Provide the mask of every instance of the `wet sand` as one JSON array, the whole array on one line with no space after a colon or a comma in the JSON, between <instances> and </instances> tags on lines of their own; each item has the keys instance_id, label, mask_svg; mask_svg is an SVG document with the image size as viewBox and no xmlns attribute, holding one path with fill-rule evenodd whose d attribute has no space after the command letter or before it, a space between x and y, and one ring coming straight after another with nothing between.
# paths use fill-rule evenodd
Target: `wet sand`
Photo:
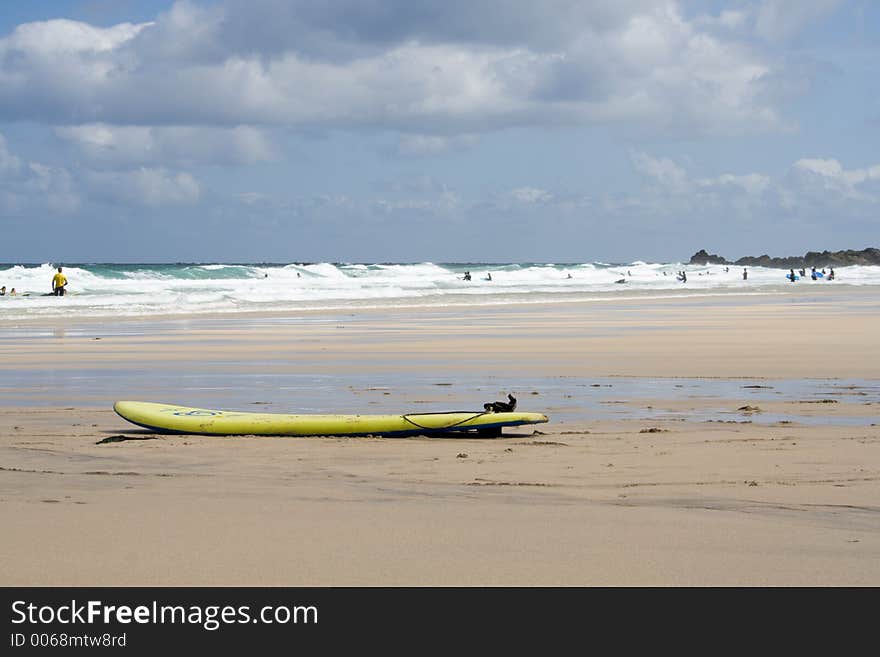
<instances>
[{"instance_id":1,"label":"wet sand","mask_svg":"<svg viewBox=\"0 0 880 657\"><path fill-rule=\"evenodd\" d=\"M510 430L501 438L289 438L156 436L126 423L110 410L114 400L160 394L182 403L174 376L197 371L206 394L226 376L289 373L384 382L377 390L348 395L406 411L429 400L394 383L416 372L437 373L437 403L481 405L455 389L456 378L488 379L484 391L492 397L524 377L565 377L680 377L774 379L880 380L880 313L873 293L856 290L838 298L830 296L554 305L319 316L177 319L0 326L0 389L24 389L0 407L0 520L4 527L0 585L880 585L880 404L873 391L832 403L801 399L754 402L746 390L710 404L730 410L729 421L706 421L700 385L650 398L618 400L629 408L625 419L595 419L576 408L589 389L571 387L568 411L546 425ZM792 408L822 424L758 421ZM313 393L329 413L345 391L331 388ZM519 399L522 410L544 410L541 389Z\"/></svg>"}]
</instances>

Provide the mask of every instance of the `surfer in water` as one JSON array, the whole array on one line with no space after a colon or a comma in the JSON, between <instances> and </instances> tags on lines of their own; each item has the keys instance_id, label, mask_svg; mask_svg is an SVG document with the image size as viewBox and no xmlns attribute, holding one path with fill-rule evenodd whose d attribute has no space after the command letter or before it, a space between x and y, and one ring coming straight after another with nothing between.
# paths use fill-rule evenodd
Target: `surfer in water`
<instances>
[{"instance_id":1,"label":"surfer in water","mask_svg":"<svg viewBox=\"0 0 880 657\"><path fill-rule=\"evenodd\" d=\"M747 280L748 276L748 273L746 268L744 268L743 271L742 276L743 280Z\"/></svg>"},{"instance_id":2,"label":"surfer in water","mask_svg":"<svg viewBox=\"0 0 880 657\"><path fill-rule=\"evenodd\" d=\"M492 280L491 272L488 272L485 280L489 281L493 281Z\"/></svg>"},{"instance_id":3,"label":"surfer in water","mask_svg":"<svg viewBox=\"0 0 880 657\"><path fill-rule=\"evenodd\" d=\"M471 279L471 275L469 271L467 271L464 273L463 280L468 281L472 280Z\"/></svg>"},{"instance_id":4,"label":"surfer in water","mask_svg":"<svg viewBox=\"0 0 880 657\"><path fill-rule=\"evenodd\" d=\"M57 267L57 273L53 276L52 283L52 288L54 296L64 296L65 292L65 288L68 282L62 271L62 267Z\"/></svg>"}]
</instances>

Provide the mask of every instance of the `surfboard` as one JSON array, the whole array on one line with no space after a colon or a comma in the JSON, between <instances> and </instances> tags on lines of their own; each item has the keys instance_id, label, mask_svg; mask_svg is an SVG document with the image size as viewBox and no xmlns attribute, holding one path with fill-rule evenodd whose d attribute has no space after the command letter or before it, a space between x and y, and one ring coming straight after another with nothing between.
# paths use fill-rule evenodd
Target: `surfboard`
<instances>
[{"instance_id":1,"label":"surfboard","mask_svg":"<svg viewBox=\"0 0 880 657\"><path fill-rule=\"evenodd\" d=\"M260 413L201 409L159 403L132 401L117 401L114 405L115 412L128 422L162 433L220 435L325 436L389 436L458 434L472 432L482 435L501 435L501 428L548 422L548 417L542 413L459 411L431 413L413 413L398 415L333 415Z\"/></svg>"}]
</instances>

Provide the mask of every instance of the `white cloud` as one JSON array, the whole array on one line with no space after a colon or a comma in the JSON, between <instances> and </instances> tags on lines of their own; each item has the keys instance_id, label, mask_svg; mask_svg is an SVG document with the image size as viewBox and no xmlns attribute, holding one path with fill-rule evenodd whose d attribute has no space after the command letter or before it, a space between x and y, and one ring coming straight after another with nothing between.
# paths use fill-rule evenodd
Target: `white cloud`
<instances>
[{"instance_id":1,"label":"white cloud","mask_svg":"<svg viewBox=\"0 0 880 657\"><path fill-rule=\"evenodd\" d=\"M192 2L178 3L154 22L101 28L68 20L29 23L0 40L0 117L42 120L61 125L278 125L299 128L326 127L394 129L448 135L474 134L513 125L636 122L648 131L682 130L700 133L730 133L779 129L784 123L763 93L764 81L778 66L744 43L703 30L698 21L684 18L677 2L558 3L556 14L522 3L523 15L499 21L495 3L451 3L431 11L383 12L353 3L297 3L295 9L263 0L250 17L239 2L203 7ZM440 141L412 141L410 147L426 149L440 147ZM495 17L484 24L469 25L465 17ZM334 53L324 53L320 41L332 42Z\"/></svg>"},{"instance_id":2,"label":"white cloud","mask_svg":"<svg viewBox=\"0 0 880 657\"><path fill-rule=\"evenodd\" d=\"M270 197L265 194L258 192L243 192L236 195L236 198L242 203L246 205L254 205L266 203L270 201Z\"/></svg>"},{"instance_id":3,"label":"white cloud","mask_svg":"<svg viewBox=\"0 0 880 657\"><path fill-rule=\"evenodd\" d=\"M773 188L773 180L768 176L757 173L738 174L724 173L714 177L695 178L690 175L686 168L665 157L656 157L643 152L632 152L630 155L635 169L656 184L665 193L679 195L691 195L697 197L701 195L726 193L733 194L745 194L749 196L759 196Z\"/></svg>"},{"instance_id":4,"label":"white cloud","mask_svg":"<svg viewBox=\"0 0 880 657\"><path fill-rule=\"evenodd\" d=\"M456 151L471 147L477 142L478 138L473 135L463 135L452 137L433 135L404 135L399 139L398 152L403 155L412 156L424 156L435 155L451 151Z\"/></svg>"},{"instance_id":5,"label":"white cloud","mask_svg":"<svg viewBox=\"0 0 880 657\"><path fill-rule=\"evenodd\" d=\"M844 169L842 164L836 159L807 158L799 160L792 165L797 178L806 188L810 188L815 192L817 188L843 197L851 200L864 201L875 201L876 197L869 193L870 183L880 182L880 165L857 169Z\"/></svg>"},{"instance_id":6,"label":"white cloud","mask_svg":"<svg viewBox=\"0 0 880 657\"><path fill-rule=\"evenodd\" d=\"M405 213L429 213L434 212L437 208L435 203L429 200L419 199L404 199L400 200L388 199L374 199L370 203L372 209L384 214Z\"/></svg>"},{"instance_id":7,"label":"white cloud","mask_svg":"<svg viewBox=\"0 0 880 657\"><path fill-rule=\"evenodd\" d=\"M698 181L699 185L705 188L730 186L741 189L750 195L760 195L769 189L771 185L771 180L769 176L754 173L740 175L732 174L723 174L715 178L709 179L702 179Z\"/></svg>"},{"instance_id":8,"label":"white cloud","mask_svg":"<svg viewBox=\"0 0 880 657\"><path fill-rule=\"evenodd\" d=\"M450 191L447 185L441 181L431 176L425 175L417 175L397 178L382 185L386 189L396 194L415 194L423 196L433 196L442 195Z\"/></svg>"},{"instance_id":9,"label":"white cloud","mask_svg":"<svg viewBox=\"0 0 880 657\"><path fill-rule=\"evenodd\" d=\"M750 16L751 11L744 9L735 10L725 9L720 12L717 16L709 15L700 15L694 21L696 25L713 29L736 30L745 26Z\"/></svg>"},{"instance_id":10,"label":"white cloud","mask_svg":"<svg viewBox=\"0 0 880 657\"><path fill-rule=\"evenodd\" d=\"M651 181L653 185L642 190L623 206L651 207L654 211L664 214L707 212L717 213L720 208L741 216L758 214L771 207L775 207L782 189L779 183L767 175L756 173L737 174L725 173L712 177L696 177L691 175L685 167L666 157L657 157L641 152L630 153L635 169Z\"/></svg>"},{"instance_id":11,"label":"white cloud","mask_svg":"<svg viewBox=\"0 0 880 657\"><path fill-rule=\"evenodd\" d=\"M68 214L80 208L81 201L74 178L66 168L58 166L52 166L33 161L24 161L8 149L4 135L0 134L0 215L9 215L30 212L48 212L62 214Z\"/></svg>"},{"instance_id":12,"label":"white cloud","mask_svg":"<svg viewBox=\"0 0 880 657\"><path fill-rule=\"evenodd\" d=\"M114 201L152 207L167 205L190 205L196 203L202 194L199 183L191 174L184 172L175 173L162 168L151 168L143 167L137 170L121 172L87 172L86 178L96 196Z\"/></svg>"},{"instance_id":13,"label":"white cloud","mask_svg":"<svg viewBox=\"0 0 880 657\"><path fill-rule=\"evenodd\" d=\"M248 126L238 126L234 128L191 127L187 126L116 126L98 123L59 127L54 130L57 136L73 145L90 160L128 165L161 164L189 165L205 163L210 164L251 164L272 159L275 151L261 130Z\"/></svg>"},{"instance_id":14,"label":"white cloud","mask_svg":"<svg viewBox=\"0 0 880 657\"><path fill-rule=\"evenodd\" d=\"M58 167L52 167L32 162L28 165L32 175L27 184L43 197L46 204L51 211L62 213L74 212L80 206L80 198L76 192L72 177L66 169Z\"/></svg>"},{"instance_id":15,"label":"white cloud","mask_svg":"<svg viewBox=\"0 0 880 657\"><path fill-rule=\"evenodd\" d=\"M149 52L151 60L165 60L181 64L204 63L223 59L224 45L223 24L227 17L222 6L202 6L187 0L174 2L169 11L161 13L156 21L150 24L151 29L143 32L139 37L136 47L140 53Z\"/></svg>"},{"instance_id":16,"label":"white cloud","mask_svg":"<svg viewBox=\"0 0 880 657\"><path fill-rule=\"evenodd\" d=\"M152 24L146 23L137 25L125 23L107 28L101 28L77 21L59 19L20 25L8 36L0 40L0 115L15 119L50 120L54 117L80 118L101 113L102 94L133 74L136 63L123 47Z\"/></svg>"},{"instance_id":17,"label":"white cloud","mask_svg":"<svg viewBox=\"0 0 880 657\"><path fill-rule=\"evenodd\" d=\"M511 190L509 196L517 202L527 204L547 203L553 200L553 195L546 190L533 187L522 187Z\"/></svg>"},{"instance_id":18,"label":"white cloud","mask_svg":"<svg viewBox=\"0 0 880 657\"><path fill-rule=\"evenodd\" d=\"M691 187L691 183L685 170L668 158L657 158L643 152L635 152L630 155L636 170L647 177L656 181L662 186L670 190L678 192L686 191Z\"/></svg>"},{"instance_id":19,"label":"white cloud","mask_svg":"<svg viewBox=\"0 0 880 657\"><path fill-rule=\"evenodd\" d=\"M774 42L791 38L795 36L811 23L832 12L841 4L841 0L810 0L806 2L802 0L762 0L753 10L756 33L767 41Z\"/></svg>"},{"instance_id":20,"label":"white cloud","mask_svg":"<svg viewBox=\"0 0 880 657\"><path fill-rule=\"evenodd\" d=\"M223 20L218 23L218 35L235 53L254 52L269 55L295 50L311 59L347 61L366 57L409 41L417 41L428 45L457 43L468 47L481 46L512 48L522 47L534 51L551 50L572 40L588 25L604 31L614 30L629 19L632 14L648 10L657 4L656 0L591 0L587 2L572 2L568 0L545 0L538 4L530 0L447 0L442 3L415 3L410 0L385 0L381 3L366 3L361 0L226 0L222 7Z\"/></svg>"},{"instance_id":21,"label":"white cloud","mask_svg":"<svg viewBox=\"0 0 880 657\"><path fill-rule=\"evenodd\" d=\"M0 176L6 174L15 173L19 171L21 167L21 163L20 159L9 151L6 144L6 140L4 135L0 134Z\"/></svg>"},{"instance_id":22,"label":"white cloud","mask_svg":"<svg viewBox=\"0 0 880 657\"><path fill-rule=\"evenodd\" d=\"M201 185L191 174L162 167L144 167L114 171L98 171L82 167L74 169L32 161L25 162L8 150L4 135L0 134L0 210L4 214L44 211L54 214L69 214L81 209L85 202L106 200L150 207L169 205L191 205L199 201L202 194ZM113 139L99 130L93 130L88 133L93 141L101 144Z\"/></svg>"},{"instance_id":23,"label":"white cloud","mask_svg":"<svg viewBox=\"0 0 880 657\"><path fill-rule=\"evenodd\" d=\"M844 173L842 166L836 159L801 159L794 163L794 168L798 170L819 175L831 179L837 179L842 177Z\"/></svg>"},{"instance_id":24,"label":"white cloud","mask_svg":"<svg viewBox=\"0 0 880 657\"><path fill-rule=\"evenodd\" d=\"M725 173L710 177L694 177L687 168L665 157L657 157L644 153L631 153L634 168L650 180L651 184L621 200L605 201L605 207L611 212L624 214L638 208L645 213L656 216L704 219L708 217L724 217L726 221L765 219L776 223L786 217L826 222L833 217L859 217L863 220L875 215L880 196L880 164L847 170L836 158L801 159L793 163L789 171L775 177L760 173Z\"/></svg>"},{"instance_id":25,"label":"white cloud","mask_svg":"<svg viewBox=\"0 0 880 657\"><path fill-rule=\"evenodd\" d=\"M54 19L49 21L28 23L18 26L9 37L4 39L4 47L7 51L38 58L68 57L73 55L107 53L117 49L123 44L129 41L144 29L154 24L149 22L140 24L123 23L107 28L96 27L82 22L64 19Z\"/></svg>"}]
</instances>

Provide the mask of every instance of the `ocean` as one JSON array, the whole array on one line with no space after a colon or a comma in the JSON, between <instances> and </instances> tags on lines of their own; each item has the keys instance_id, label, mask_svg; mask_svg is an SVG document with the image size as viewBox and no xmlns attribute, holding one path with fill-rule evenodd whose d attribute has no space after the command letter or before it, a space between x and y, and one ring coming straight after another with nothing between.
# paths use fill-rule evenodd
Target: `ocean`
<instances>
[{"instance_id":1,"label":"ocean","mask_svg":"<svg viewBox=\"0 0 880 657\"><path fill-rule=\"evenodd\" d=\"M650 299L677 296L740 294L784 294L795 286L851 286L880 285L880 266L852 266L835 269L835 281L805 279L792 283L786 280L784 270L748 267L748 280L742 280L742 267L717 265L692 266L679 263L650 263L638 261L626 264L588 263L551 264L541 263L464 263L360 264L356 263L126 264L62 264L69 282L65 298L49 296L55 264L0 264L0 286L7 286L7 295L0 297L0 320L19 320L47 317L142 317L183 314L222 314L368 308L409 308L429 305L456 307L472 305L619 300L629 297ZM678 281L677 273L684 270L688 281ZM471 272L471 281L463 280L465 272ZM18 295L8 295L14 287Z\"/></svg>"}]
</instances>

